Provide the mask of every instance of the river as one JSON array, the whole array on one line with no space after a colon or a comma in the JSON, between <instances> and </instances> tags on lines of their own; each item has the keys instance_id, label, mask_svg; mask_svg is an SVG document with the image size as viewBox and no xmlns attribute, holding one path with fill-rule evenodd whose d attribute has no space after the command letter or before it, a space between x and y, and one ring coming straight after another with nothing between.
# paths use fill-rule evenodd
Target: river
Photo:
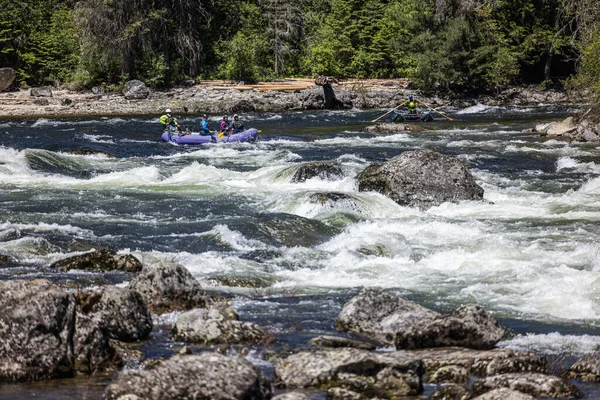
<instances>
[{"instance_id":1,"label":"river","mask_svg":"<svg viewBox=\"0 0 600 400\"><path fill-rule=\"evenodd\" d=\"M125 282L131 277L119 273L55 272L46 268L52 261L95 248L108 247L135 255L144 263L182 263L210 290L228 295L243 320L256 322L273 334L274 342L266 347L252 347L247 357L269 375L273 368L267 356L272 351L303 348L309 338L334 331L334 321L343 304L362 287L386 287L420 304L444 312L463 304L478 303L514 332L500 347L538 351L558 360L569 360L600 347L600 150L590 144L572 144L521 132L535 124L558 119L578 110L562 106L494 107L479 105L463 110L448 110L454 121L435 120L422 133L378 134L360 133L378 111L326 111L242 115L245 123L263 131L257 144L222 144L193 148L160 143L158 117L0 120L0 253L15 256L19 262L0 266L0 279L49 279L72 288ZM443 205L424 211L400 206L380 194L358 192L354 176L370 164L415 149L429 149L463 159L485 191L485 201ZM0 386L1 399L101 398L108 376L28 384ZM336 159L343 167L345 178L331 181L312 179L300 184L289 182L300 163ZM155 316L155 330L143 349L148 357L167 356L182 346L168 339L168 324L176 315ZM314 204L309 199L314 192L343 192L356 201L353 205ZM267 287L246 289L220 286L224 277L254 280ZM72 155L67 150L85 146L116 155ZM600 398L600 388L578 383L588 398ZM197 127L199 118L180 118L183 126ZM323 399L323 393L312 393L314 399ZM429 384L426 394L436 389Z\"/></svg>"}]
</instances>

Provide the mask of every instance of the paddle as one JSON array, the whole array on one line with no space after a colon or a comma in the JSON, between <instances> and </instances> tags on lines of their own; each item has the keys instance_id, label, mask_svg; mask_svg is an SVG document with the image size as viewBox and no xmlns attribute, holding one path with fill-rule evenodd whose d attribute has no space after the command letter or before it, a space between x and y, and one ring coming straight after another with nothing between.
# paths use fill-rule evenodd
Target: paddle
<instances>
[{"instance_id":1,"label":"paddle","mask_svg":"<svg viewBox=\"0 0 600 400\"><path fill-rule=\"evenodd\" d=\"M431 110L441 115L445 118L451 121L453 121L453 119L447 116L441 112L422 102L423 101L415 100L419 103L422 104L427 107Z\"/></svg>"},{"instance_id":2,"label":"paddle","mask_svg":"<svg viewBox=\"0 0 600 400\"><path fill-rule=\"evenodd\" d=\"M371 123L373 123L384 117L390 113L392 112L399 107L403 106L406 102L400 104L393 108L389 111L377 118L371 121Z\"/></svg>"}]
</instances>

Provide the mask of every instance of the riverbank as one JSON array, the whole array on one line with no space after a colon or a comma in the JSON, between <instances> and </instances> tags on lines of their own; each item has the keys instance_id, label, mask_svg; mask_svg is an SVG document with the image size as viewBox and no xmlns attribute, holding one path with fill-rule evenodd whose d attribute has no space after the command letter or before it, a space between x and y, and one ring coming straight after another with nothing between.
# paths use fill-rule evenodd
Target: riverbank
<instances>
[{"instance_id":1,"label":"riverbank","mask_svg":"<svg viewBox=\"0 0 600 400\"><path fill-rule=\"evenodd\" d=\"M0 94L0 118L20 117L77 116L99 115L112 116L160 114L167 108L171 108L175 114L218 114L252 112L279 112L323 109L325 105L323 88L307 80L287 80L276 84L266 83L251 86L240 84L225 83L221 81L203 81L188 87L178 87L162 91L152 90L146 98L129 100L120 92L105 92L100 89L82 92L51 88L42 96L36 96L34 91L27 89ZM341 109L365 109L392 108L404 102L409 93L416 93L419 100L432 107L445 107L464 108L480 103L490 105L509 105L552 104L569 102L568 94L563 91L542 89L535 87L510 88L493 96L485 95L474 98L446 98L434 96L423 96L411 89L411 83L405 79L387 80L344 81L332 84Z\"/></svg>"}]
</instances>

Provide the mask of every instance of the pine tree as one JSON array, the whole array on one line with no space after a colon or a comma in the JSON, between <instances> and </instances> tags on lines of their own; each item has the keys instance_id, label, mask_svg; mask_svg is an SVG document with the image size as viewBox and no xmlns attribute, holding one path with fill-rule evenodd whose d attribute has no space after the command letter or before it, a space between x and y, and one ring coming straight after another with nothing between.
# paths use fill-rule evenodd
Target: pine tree
<instances>
[{"instance_id":1,"label":"pine tree","mask_svg":"<svg viewBox=\"0 0 600 400\"><path fill-rule=\"evenodd\" d=\"M264 15L266 19L268 28L267 29L273 53L274 63L274 72L277 77L285 68L286 58L297 50L297 42L302 30L302 10L298 5L296 0L261 0L261 5L264 10Z\"/></svg>"}]
</instances>

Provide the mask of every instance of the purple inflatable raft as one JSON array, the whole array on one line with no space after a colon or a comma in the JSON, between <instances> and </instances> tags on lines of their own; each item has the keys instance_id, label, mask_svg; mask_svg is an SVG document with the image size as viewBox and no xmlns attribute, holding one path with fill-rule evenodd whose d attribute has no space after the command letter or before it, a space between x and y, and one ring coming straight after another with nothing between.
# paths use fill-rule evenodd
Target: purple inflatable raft
<instances>
[{"instance_id":1,"label":"purple inflatable raft","mask_svg":"<svg viewBox=\"0 0 600 400\"><path fill-rule=\"evenodd\" d=\"M162 133L161 139L166 142L177 144L186 144L193 145L217 143L238 142L254 142L257 138L259 133L257 129L252 128L246 130L229 135L230 136L221 135L217 132L212 135L201 135L196 132L183 136L173 132L166 131Z\"/></svg>"}]
</instances>

